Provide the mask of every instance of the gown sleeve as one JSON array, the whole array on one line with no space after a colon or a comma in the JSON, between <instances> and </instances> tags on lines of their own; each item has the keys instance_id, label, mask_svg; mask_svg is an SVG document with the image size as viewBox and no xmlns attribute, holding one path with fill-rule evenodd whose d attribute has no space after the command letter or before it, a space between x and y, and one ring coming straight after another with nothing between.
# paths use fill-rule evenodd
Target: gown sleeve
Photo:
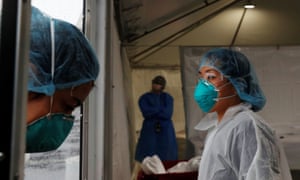
<instances>
[{"instance_id":1,"label":"gown sleeve","mask_svg":"<svg viewBox=\"0 0 300 180\"><path fill-rule=\"evenodd\" d=\"M162 98L162 101L158 115L159 118L162 119L171 119L173 112L173 97L167 94L166 93L164 98Z\"/></svg>"},{"instance_id":2,"label":"gown sleeve","mask_svg":"<svg viewBox=\"0 0 300 180\"><path fill-rule=\"evenodd\" d=\"M159 107L157 103L155 103L155 99L154 95L153 97L148 94L145 94L141 96L139 100L139 106L143 116L146 119L151 119L156 117L159 112Z\"/></svg>"},{"instance_id":3,"label":"gown sleeve","mask_svg":"<svg viewBox=\"0 0 300 180\"><path fill-rule=\"evenodd\" d=\"M239 178L237 179L242 180L246 179L250 166L252 163L255 155L257 151L257 143L255 129L254 124L249 120L242 125L236 128L232 135L232 139L231 147L229 151L231 161L231 167L233 171L237 174Z\"/></svg>"}]
</instances>

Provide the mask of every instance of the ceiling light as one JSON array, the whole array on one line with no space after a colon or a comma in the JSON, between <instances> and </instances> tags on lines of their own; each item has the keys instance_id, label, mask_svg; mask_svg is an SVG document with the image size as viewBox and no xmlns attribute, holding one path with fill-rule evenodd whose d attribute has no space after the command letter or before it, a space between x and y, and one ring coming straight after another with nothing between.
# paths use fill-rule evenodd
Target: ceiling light
<instances>
[{"instance_id":1,"label":"ceiling light","mask_svg":"<svg viewBox=\"0 0 300 180\"><path fill-rule=\"evenodd\" d=\"M255 4L249 3L248 3L244 5L244 8L248 9L252 9L255 8Z\"/></svg>"}]
</instances>

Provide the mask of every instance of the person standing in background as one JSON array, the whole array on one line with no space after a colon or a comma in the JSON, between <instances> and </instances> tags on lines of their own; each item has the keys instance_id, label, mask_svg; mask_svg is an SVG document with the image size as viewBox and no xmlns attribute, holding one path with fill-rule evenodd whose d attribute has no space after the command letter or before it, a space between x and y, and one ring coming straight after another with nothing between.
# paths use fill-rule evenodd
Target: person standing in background
<instances>
[{"instance_id":1,"label":"person standing in background","mask_svg":"<svg viewBox=\"0 0 300 180\"><path fill-rule=\"evenodd\" d=\"M178 160L178 150L175 132L172 120L171 120L173 113L173 97L169 94L163 91L166 85L166 81L164 77L159 75L155 77L152 81L152 88L150 92L147 92L140 97L138 103L144 119L140 135L137 143L135 155L135 160L141 163L146 156L158 155L162 161L169 160Z\"/></svg>"}]
</instances>

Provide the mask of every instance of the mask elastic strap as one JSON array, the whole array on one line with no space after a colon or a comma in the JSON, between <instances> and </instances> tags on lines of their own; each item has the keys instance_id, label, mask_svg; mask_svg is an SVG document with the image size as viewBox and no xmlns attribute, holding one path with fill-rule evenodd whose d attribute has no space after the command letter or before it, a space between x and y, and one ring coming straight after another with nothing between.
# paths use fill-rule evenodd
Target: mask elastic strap
<instances>
[{"instance_id":1,"label":"mask elastic strap","mask_svg":"<svg viewBox=\"0 0 300 180\"><path fill-rule=\"evenodd\" d=\"M223 97L215 98L212 100L217 101L230 98L234 97L238 94L234 94L232 95Z\"/></svg>"},{"instance_id":2,"label":"mask elastic strap","mask_svg":"<svg viewBox=\"0 0 300 180\"><path fill-rule=\"evenodd\" d=\"M224 87L231 83L230 81L226 83L221 86L216 88L216 91L219 91Z\"/></svg>"},{"instance_id":3,"label":"mask elastic strap","mask_svg":"<svg viewBox=\"0 0 300 180\"><path fill-rule=\"evenodd\" d=\"M51 42L51 73L52 81L54 81L55 64L55 33L54 22L52 18L50 20L50 26ZM49 115L52 111L53 101L53 94L50 98L50 110Z\"/></svg>"},{"instance_id":4,"label":"mask elastic strap","mask_svg":"<svg viewBox=\"0 0 300 180\"><path fill-rule=\"evenodd\" d=\"M75 106L76 105L80 105L83 103L77 98L75 98L76 102L77 103L73 105ZM74 96L73 95L73 91L75 88L75 86L72 86L70 94L71 97L76 97Z\"/></svg>"},{"instance_id":5,"label":"mask elastic strap","mask_svg":"<svg viewBox=\"0 0 300 180\"><path fill-rule=\"evenodd\" d=\"M221 97L215 98L214 97L214 101L217 101L225 99L231 98L237 95L236 92L235 94L228 96ZM217 88L216 91L219 91L226 86L231 83L229 80L228 82Z\"/></svg>"}]
</instances>

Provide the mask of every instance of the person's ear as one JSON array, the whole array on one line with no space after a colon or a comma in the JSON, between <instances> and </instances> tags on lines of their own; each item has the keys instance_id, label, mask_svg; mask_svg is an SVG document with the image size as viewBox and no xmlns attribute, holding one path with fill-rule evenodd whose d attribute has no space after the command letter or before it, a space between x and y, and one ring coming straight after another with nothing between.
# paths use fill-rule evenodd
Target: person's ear
<instances>
[{"instance_id":1,"label":"person's ear","mask_svg":"<svg viewBox=\"0 0 300 180\"><path fill-rule=\"evenodd\" d=\"M29 92L28 94L27 109L27 118L26 120L27 124L28 124L40 117L48 113L49 113L50 107L50 97L45 95L46 94L37 93L33 92Z\"/></svg>"}]
</instances>

